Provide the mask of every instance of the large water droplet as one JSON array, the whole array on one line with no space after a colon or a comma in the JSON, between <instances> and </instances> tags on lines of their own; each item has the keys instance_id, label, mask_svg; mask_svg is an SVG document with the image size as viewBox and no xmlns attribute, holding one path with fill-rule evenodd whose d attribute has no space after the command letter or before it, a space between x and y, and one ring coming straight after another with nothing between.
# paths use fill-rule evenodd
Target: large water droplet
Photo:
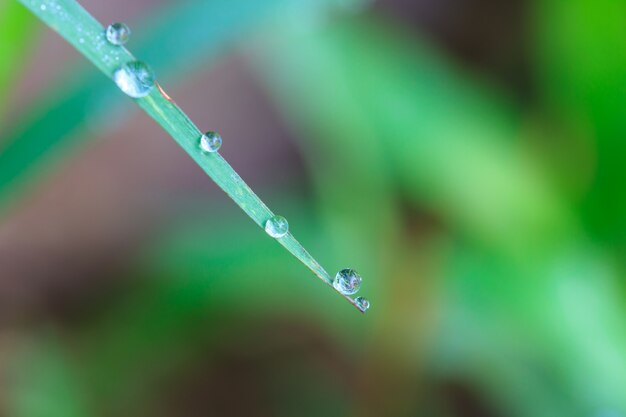
<instances>
[{"instance_id":1,"label":"large water droplet","mask_svg":"<svg viewBox=\"0 0 626 417\"><path fill-rule=\"evenodd\" d=\"M367 311L370 307L370 303L368 299L364 297L358 297L354 300L358 308L363 312Z\"/></svg>"},{"instance_id":2,"label":"large water droplet","mask_svg":"<svg viewBox=\"0 0 626 417\"><path fill-rule=\"evenodd\" d=\"M287 235L289 228L288 220L281 216L274 216L268 220L265 225L265 232L272 237L277 238L281 238Z\"/></svg>"},{"instance_id":3,"label":"large water droplet","mask_svg":"<svg viewBox=\"0 0 626 417\"><path fill-rule=\"evenodd\" d=\"M122 23L113 23L107 27L106 32L106 38L111 44L119 46L127 43L129 39L131 34L131 30L126 24Z\"/></svg>"},{"instance_id":4,"label":"large water droplet","mask_svg":"<svg viewBox=\"0 0 626 417\"><path fill-rule=\"evenodd\" d=\"M351 295L356 293L360 288L362 280L361 276L354 270L347 268L349 269L344 269L338 272L333 283L334 288L340 292L345 295Z\"/></svg>"},{"instance_id":5,"label":"large water droplet","mask_svg":"<svg viewBox=\"0 0 626 417\"><path fill-rule=\"evenodd\" d=\"M134 98L146 97L154 87L155 83L154 74L148 65L140 61L133 61L122 65L121 67L114 72L113 79L121 90L128 95Z\"/></svg>"},{"instance_id":6,"label":"large water droplet","mask_svg":"<svg viewBox=\"0 0 626 417\"><path fill-rule=\"evenodd\" d=\"M206 132L200 139L200 146L203 151L211 153L218 151L222 145L222 138L218 133L214 132Z\"/></svg>"}]
</instances>

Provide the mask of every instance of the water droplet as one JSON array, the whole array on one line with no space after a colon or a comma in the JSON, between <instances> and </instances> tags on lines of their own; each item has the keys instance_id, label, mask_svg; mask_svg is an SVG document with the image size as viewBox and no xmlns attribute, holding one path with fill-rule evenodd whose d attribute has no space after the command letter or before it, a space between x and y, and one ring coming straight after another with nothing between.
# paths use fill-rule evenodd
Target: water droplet
<instances>
[{"instance_id":1,"label":"water droplet","mask_svg":"<svg viewBox=\"0 0 626 417\"><path fill-rule=\"evenodd\" d=\"M274 238L281 238L287 235L289 228L288 220L281 216L276 215L271 218L266 222L265 226L265 230L267 234Z\"/></svg>"},{"instance_id":2,"label":"water droplet","mask_svg":"<svg viewBox=\"0 0 626 417\"><path fill-rule=\"evenodd\" d=\"M200 139L200 146L202 150L206 152L213 153L218 151L222 145L222 139L220 135L216 132L209 131L205 133Z\"/></svg>"},{"instance_id":3,"label":"water droplet","mask_svg":"<svg viewBox=\"0 0 626 417\"><path fill-rule=\"evenodd\" d=\"M42 11L46 11L47 7L46 5L42 4L40 7L40 8Z\"/></svg>"},{"instance_id":4,"label":"water droplet","mask_svg":"<svg viewBox=\"0 0 626 417\"><path fill-rule=\"evenodd\" d=\"M370 303L368 299L364 297L358 297L354 300L358 308L363 312L367 311L370 307Z\"/></svg>"},{"instance_id":5,"label":"water droplet","mask_svg":"<svg viewBox=\"0 0 626 417\"><path fill-rule=\"evenodd\" d=\"M154 74L148 65L139 61L133 61L122 65L113 75L113 79L121 90L128 95L134 98L138 98L147 96L153 88L155 84L154 78Z\"/></svg>"},{"instance_id":6,"label":"water droplet","mask_svg":"<svg viewBox=\"0 0 626 417\"><path fill-rule=\"evenodd\" d=\"M106 38L111 44L119 46L127 43L129 39L131 34L131 30L126 24L122 23L113 23L107 27L106 32Z\"/></svg>"},{"instance_id":7,"label":"water droplet","mask_svg":"<svg viewBox=\"0 0 626 417\"><path fill-rule=\"evenodd\" d=\"M360 288L362 280L361 276L353 269L343 269L337 273L335 279L333 283L334 288L340 292L345 295L352 295L356 293Z\"/></svg>"}]
</instances>

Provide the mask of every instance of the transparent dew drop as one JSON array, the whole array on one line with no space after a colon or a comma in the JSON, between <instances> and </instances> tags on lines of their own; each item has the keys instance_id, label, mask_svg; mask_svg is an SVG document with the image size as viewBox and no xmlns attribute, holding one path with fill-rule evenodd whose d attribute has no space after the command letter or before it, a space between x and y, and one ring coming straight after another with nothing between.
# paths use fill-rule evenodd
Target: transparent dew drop
<instances>
[{"instance_id":1,"label":"transparent dew drop","mask_svg":"<svg viewBox=\"0 0 626 417\"><path fill-rule=\"evenodd\" d=\"M148 65L140 61L133 61L124 64L114 72L113 79L120 89L126 94L134 98L139 98L147 96L155 86L155 79L154 74Z\"/></svg>"},{"instance_id":2,"label":"transparent dew drop","mask_svg":"<svg viewBox=\"0 0 626 417\"><path fill-rule=\"evenodd\" d=\"M349 269L344 269L338 272L333 283L334 288L344 295L352 295L358 292L360 288L362 280L361 276L354 270L347 268Z\"/></svg>"},{"instance_id":3,"label":"transparent dew drop","mask_svg":"<svg viewBox=\"0 0 626 417\"><path fill-rule=\"evenodd\" d=\"M200 141L200 146L202 150L206 152L213 153L218 151L222 145L222 137L218 133L214 132L207 132L201 136Z\"/></svg>"},{"instance_id":4,"label":"transparent dew drop","mask_svg":"<svg viewBox=\"0 0 626 417\"><path fill-rule=\"evenodd\" d=\"M267 234L274 238L281 238L287 235L289 228L288 220L281 216L274 216L268 220L265 225L265 230Z\"/></svg>"},{"instance_id":5,"label":"transparent dew drop","mask_svg":"<svg viewBox=\"0 0 626 417\"><path fill-rule=\"evenodd\" d=\"M126 24L117 22L119 23L114 23L108 26L106 30L106 37L109 43L114 45L119 46L126 44L130 38L131 32L130 28Z\"/></svg>"},{"instance_id":6,"label":"transparent dew drop","mask_svg":"<svg viewBox=\"0 0 626 417\"><path fill-rule=\"evenodd\" d=\"M364 297L358 297L354 300L357 306L362 312L366 312L370 307L370 303L368 299Z\"/></svg>"}]
</instances>

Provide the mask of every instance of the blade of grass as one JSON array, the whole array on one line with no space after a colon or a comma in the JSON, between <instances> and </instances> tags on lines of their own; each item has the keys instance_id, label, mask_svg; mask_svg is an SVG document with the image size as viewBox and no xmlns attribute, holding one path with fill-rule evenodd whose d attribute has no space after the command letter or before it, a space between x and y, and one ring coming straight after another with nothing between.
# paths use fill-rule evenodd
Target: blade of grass
<instances>
[{"instance_id":1,"label":"blade of grass","mask_svg":"<svg viewBox=\"0 0 626 417\"><path fill-rule=\"evenodd\" d=\"M10 96L12 84L16 79L16 75L21 67L25 55L24 51L28 50L27 45L33 37L34 31L32 30L35 19L23 6L16 2L12 1L8 1L0 4L0 50L2 54L0 61L0 99L0 126L2 126L4 111Z\"/></svg>"},{"instance_id":2,"label":"blade of grass","mask_svg":"<svg viewBox=\"0 0 626 417\"><path fill-rule=\"evenodd\" d=\"M54 156L60 159L65 156L88 135L77 135L79 128L96 124L100 132L106 130L110 123L97 123L106 116L112 114L113 109L123 116L125 103L122 96L111 87L106 79L91 73L85 78L74 69L69 80L63 79L53 83L54 89L47 98L31 106L37 110L18 123L13 131L0 133L3 138L0 153L0 209L21 190L21 186L45 170ZM137 45L137 54L148 61L163 79L183 76L186 71L197 67L205 68L205 64L234 42L256 28L279 7L290 0L221 0L208 2L193 1L183 6L177 5L159 12L144 29L133 35L133 45ZM202 26L202 30L197 30L198 26L186 24L203 17L211 18L212 24ZM20 9L31 15L26 9L17 3Z\"/></svg>"},{"instance_id":3,"label":"blade of grass","mask_svg":"<svg viewBox=\"0 0 626 417\"><path fill-rule=\"evenodd\" d=\"M158 84L147 97L134 99L137 104L160 125L196 162L244 211L258 225L263 228L266 221L275 215L271 211L218 153L204 154L198 145L202 133L179 107L171 99ZM106 42L103 26L75 1L71 0L19 0L45 23L55 30L106 75L110 77L119 66L135 60L134 56L125 48L114 46ZM277 241L313 272L316 276L360 311L355 301L335 290L332 284L332 279L322 266L310 255L291 233Z\"/></svg>"}]
</instances>

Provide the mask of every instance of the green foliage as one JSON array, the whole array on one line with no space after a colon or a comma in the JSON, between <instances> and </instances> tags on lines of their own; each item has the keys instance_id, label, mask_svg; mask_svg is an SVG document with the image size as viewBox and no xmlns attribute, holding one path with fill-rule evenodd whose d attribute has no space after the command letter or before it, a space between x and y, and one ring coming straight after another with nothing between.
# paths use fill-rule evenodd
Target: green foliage
<instances>
[{"instance_id":1,"label":"green foliage","mask_svg":"<svg viewBox=\"0 0 626 417\"><path fill-rule=\"evenodd\" d=\"M558 123L567 126L569 131L581 130L591 137L590 151L598 157L592 162L597 169L592 178L584 179L592 183L592 188L582 203L585 222L593 234L609 242L624 244L626 193L623 185L626 178L623 162L626 147L623 137L626 131L626 123L622 110L626 104L626 90L623 86L623 76L626 71L626 53L622 47L624 25L618 17L626 13L626 3L607 0L596 1L576 0L565 5L558 1L546 0L535 5L535 35L538 41L536 68L546 110L558 116ZM572 165L571 176L585 170L588 163L579 156Z\"/></svg>"},{"instance_id":2,"label":"green foliage","mask_svg":"<svg viewBox=\"0 0 626 417\"><path fill-rule=\"evenodd\" d=\"M33 37L35 20L33 16L17 2L13 1L0 2L0 51L2 51L2 57L0 60L0 89L3 93L0 96L0 127L3 126L3 116L14 86L13 83L19 70L21 69L24 58L23 50L28 47Z\"/></svg>"},{"instance_id":3,"label":"green foliage","mask_svg":"<svg viewBox=\"0 0 626 417\"><path fill-rule=\"evenodd\" d=\"M520 155L510 139L519 129L515 106L506 99L451 69L451 64L423 45L406 42L401 34L379 22L359 20L340 24L320 31L278 34L272 50L265 50L256 57L266 68L265 73L273 91L291 117L306 126L301 132L311 132L338 151L334 155L362 155L359 176L366 174L370 188L373 180L383 194L391 181L397 181L414 202L428 205L469 236L507 255L525 259L530 255L541 256L575 232L576 226L564 203L530 162L530 155ZM330 91L318 89L319 84L342 86ZM302 84L302 78L314 81ZM339 136L345 139L340 142L334 140ZM337 115L335 107L344 110Z\"/></svg>"},{"instance_id":4,"label":"green foliage","mask_svg":"<svg viewBox=\"0 0 626 417\"><path fill-rule=\"evenodd\" d=\"M355 243L362 253L375 253L388 262L378 266L381 283L377 284L378 304L391 328L406 311L397 306L406 289L401 283L419 276L419 269L410 264L401 266L407 277L397 276L399 289L394 290L393 277L384 273L393 269L406 242L392 238L402 235L402 224L394 223L399 209L389 189L398 185L416 208L425 205L447 223L456 242L447 259L452 269L445 272L445 310L431 365L444 375L462 375L492 394L497 407L524 416L573 414L575 409L598 408L603 404L626 407L616 387L625 384L626 370L617 358L626 347L626 341L613 322L623 309L610 293L617 274L611 263L589 249L574 210L557 190L553 189L548 175L531 162L537 157L520 152L518 144L510 140L523 134L519 110L509 101L465 74L429 47L404 41L407 35L377 21L355 19L305 30L295 27L268 40L261 52L252 55L283 111L290 116L301 136L311 135L303 147L321 150L329 168L317 174L319 191L343 234L369 228L368 242L376 242L376 236L387 236L384 245ZM539 354L535 367L554 367L552 380L544 381L523 361L533 353ZM594 323L605 330L594 335L603 341L588 347L586 341L592 329L575 329L580 322ZM613 383L601 383L602 387L590 391L584 380L593 374L596 382L609 373ZM368 188L347 195L339 190L364 181ZM575 392L586 399L574 404L562 398L562 392ZM494 366L486 371L474 353L483 351ZM365 208L359 219L353 219L346 201ZM348 173L341 161L347 155L360 155ZM585 305L585 320L581 320L575 305ZM589 284L578 276L589 277L595 283ZM530 342L509 342L521 338ZM319 89L320 84L334 87Z\"/></svg>"}]
</instances>

